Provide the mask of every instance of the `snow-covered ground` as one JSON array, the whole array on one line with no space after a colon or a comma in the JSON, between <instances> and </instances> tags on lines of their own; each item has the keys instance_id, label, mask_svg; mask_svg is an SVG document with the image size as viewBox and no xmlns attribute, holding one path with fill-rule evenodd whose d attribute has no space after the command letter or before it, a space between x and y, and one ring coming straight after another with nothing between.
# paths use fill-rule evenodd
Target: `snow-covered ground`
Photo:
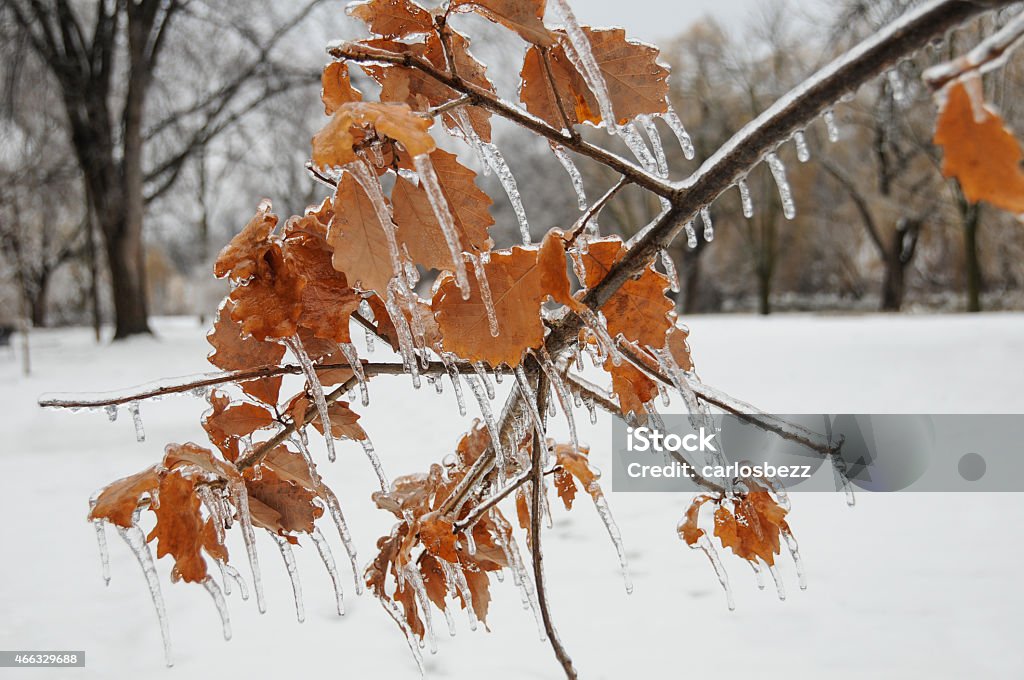
<instances>
[{"instance_id":1,"label":"snow-covered ground","mask_svg":"<svg viewBox=\"0 0 1024 680\"><path fill-rule=\"evenodd\" d=\"M636 592L625 594L614 551L592 506L582 500L571 514L555 508L555 528L545 535L546 565L555 622L583 678L714 676L721 677L1024 677L1019 634L1024 595L1019 572L1024 556L1020 535L1024 498L1021 494L860 494L854 510L839 495L796 494L791 519L808 571L810 589L799 592L790 562L782 561L790 598L780 603L771 587L758 591L750 568L725 554L738 608L731 613L706 558L677 539L674 528L688 499L671 494L618 493L610 497L630 558ZM416 678L416 671L402 637L382 609L369 597L355 598L345 563L346 617L336 617L328 579L312 547L297 550L307 613L305 624L296 623L286 572L269 537L259 539L269 612L259 616L254 603L229 597L235 639L224 643L214 605L202 588L168 582L168 564L160 564L177 665L165 671L158 628L140 570L126 547L110 534L112 583L103 587L93 529L83 521L92 490L156 461L167 441L205 441L197 420L206 403L189 396L142 404L147 441L137 445L127 413L111 425L102 413L74 414L39 410L34 401L41 392L115 389L161 377L206 371L204 332L191 318L158 321L158 338L96 346L86 330L42 331L33 336L33 376L22 379L15 357L0 353L0 442L0 649L86 650L86 669L0 671L0 677L291 677ZM1024 412L1024 314L926 317L697 317L689 319L699 372L706 382L774 412ZM429 678L560 678L561 670L508 579L492 583L491 631L470 632L463 618L456 638L441 637L439 654L426 657ZM423 469L449 452L474 415L459 418L450 385L440 397L428 385L416 393L407 378L377 378L363 420L391 476ZM365 563L392 521L368 500L376 479L358 445L345 443L337 463L320 467L340 497ZM578 424L598 466L609 464L610 419L590 427L584 412ZM329 532L339 564L346 561L334 534ZM239 544L230 543L234 556L245 555Z\"/></svg>"}]
</instances>

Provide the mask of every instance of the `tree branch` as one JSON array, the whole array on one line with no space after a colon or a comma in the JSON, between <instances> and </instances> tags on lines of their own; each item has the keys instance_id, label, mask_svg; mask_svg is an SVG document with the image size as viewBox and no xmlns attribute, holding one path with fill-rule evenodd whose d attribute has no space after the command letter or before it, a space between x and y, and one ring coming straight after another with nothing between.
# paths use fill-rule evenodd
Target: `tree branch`
<instances>
[{"instance_id":1,"label":"tree branch","mask_svg":"<svg viewBox=\"0 0 1024 680\"><path fill-rule=\"evenodd\" d=\"M950 82L974 71L982 74L1000 66L1005 62L1011 52L1024 43L1024 11L1012 18L1004 27L981 42L967 54L945 63L930 67L922 75L922 79L932 90L939 90Z\"/></svg>"}]
</instances>

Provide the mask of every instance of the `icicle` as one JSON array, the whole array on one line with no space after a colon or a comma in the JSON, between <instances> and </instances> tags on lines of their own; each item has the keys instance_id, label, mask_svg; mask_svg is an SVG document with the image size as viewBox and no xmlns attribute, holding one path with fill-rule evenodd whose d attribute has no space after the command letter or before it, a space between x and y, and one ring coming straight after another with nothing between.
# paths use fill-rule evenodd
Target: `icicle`
<instances>
[{"instance_id":1,"label":"icicle","mask_svg":"<svg viewBox=\"0 0 1024 680\"><path fill-rule=\"evenodd\" d=\"M227 605L221 589L212 577L208 576L200 583L211 596L218 611L222 624L222 631L225 640L231 640L232 634L230 620Z\"/></svg>"},{"instance_id":2,"label":"icicle","mask_svg":"<svg viewBox=\"0 0 1024 680\"><path fill-rule=\"evenodd\" d=\"M414 343L411 331L407 319L398 304L393 282L388 287L387 294L384 300L386 309L396 330L400 352L405 370L412 376L414 389L419 389L420 381L416 357L414 351Z\"/></svg>"},{"instance_id":3,"label":"icicle","mask_svg":"<svg viewBox=\"0 0 1024 680\"><path fill-rule=\"evenodd\" d=\"M729 582L728 576L713 545L706 534L700 536L699 540L689 547L696 549L701 549L709 559L720 583L723 588L726 595L728 609L731 611L735 610L735 604Z\"/></svg>"},{"instance_id":4,"label":"icicle","mask_svg":"<svg viewBox=\"0 0 1024 680\"><path fill-rule=\"evenodd\" d=\"M106 586L109 586L111 577L110 572L109 557L106 536L104 520L94 520L93 523L95 529L101 561L102 577Z\"/></svg>"},{"instance_id":5,"label":"icicle","mask_svg":"<svg viewBox=\"0 0 1024 680\"><path fill-rule=\"evenodd\" d=\"M539 359L540 365L552 386L557 399L566 419L570 435L570 441L574 452L579 452L578 436L569 391L561 377L552 359L544 348ZM549 401L553 406L553 401Z\"/></svg>"},{"instance_id":6,"label":"icicle","mask_svg":"<svg viewBox=\"0 0 1024 680\"><path fill-rule=\"evenodd\" d=\"M485 267L490 255L486 253L480 256L469 256L480 292L482 301L484 306L488 321L489 331L492 337L497 337L500 332L499 325L489 284L487 277Z\"/></svg>"},{"instance_id":7,"label":"icicle","mask_svg":"<svg viewBox=\"0 0 1024 680\"><path fill-rule=\"evenodd\" d=\"M370 462L378 479L382 491L386 492L391 485L383 469L381 462L369 437L367 436L358 441L363 449L365 454Z\"/></svg>"},{"instance_id":8,"label":"icicle","mask_svg":"<svg viewBox=\"0 0 1024 680\"><path fill-rule=\"evenodd\" d=\"M156 568L143 531L137 524L133 523L131 527L127 528L117 526L118 533L132 551L142 568L156 613L158 620L164 648L165 662L168 667L173 666L172 655L167 615L159 584Z\"/></svg>"},{"instance_id":9,"label":"icicle","mask_svg":"<svg viewBox=\"0 0 1024 680\"><path fill-rule=\"evenodd\" d=\"M595 480L587 490L594 500L594 504L602 521L603 522L617 552L619 560L625 587L627 593L632 593L633 586L624 547L619 529L613 517L606 498Z\"/></svg>"},{"instance_id":10,"label":"icicle","mask_svg":"<svg viewBox=\"0 0 1024 680\"><path fill-rule=\"evenodd\" d=\"M775 153L769 153L766 157L766 161L777 184L784 215L786 219L793 220L796 214L795 205L792 195L789 183L786 177L784 165Z\"/></svg>"},{"instance_id":11,"label":"icicle","mask_svg":"<svg viewBox=\"0 0 1024 680\"><path fill-rule=\"evenodd\" d=\"M596 405L593 398L586 395L583 399L584 404L588 411L591 425L596 425L598 419Z\"/></svg>"},{"instance_id":12,"label":"icicle","mask_svg":"<svg viewBox=\"0 0 1024 680\"><path fill-rule=\"evenodd\" d=\"M455 270L456 282L463 295L463 299L467 299L470 291L459 235L447 201L440 185L438 178L428 155L423 154L413 157L414 167L419 175L434 214L444 235Z\"/></svg>"},{"instance_id":13,"label":"icicle","mask_svg":"<svg viewBox=\"0 0 1024 680\"><path fill-rule=\"evenodd\" d=\"M104 407L105 412L110 422L115 422L118 416L119 410L117 405L109 405Z\"/></svg>"},{"instance_id":14,"label":"icicle","mask_svg":"<svg viewBox=\"0 0 1024 680\"><path fill-rule=\"evenodd\" d=\"M586 211L589 205L586 195L582 175L570 157L564 147L554 142L549 142L549 146L557 159L570 177L575 192L577 197L579 211Z\"/></svg>"},{"instance_id":15,"label":"icicle","mask_svg":"<svg viewBox=\"0 0 1024 680\"><path fill-rule=\"evenodd\" d=\"M365 345L367 353L373 353L375 348L375 337L373 332L368 329L364 329L365 339Z\"/></svg>"},{"instance_id":16,"label":"icicle","mask_svg":"<svg viewBox=\"0 0 1024 680\"><path fill-rule=\"evenodd\" d=\"M247 585L238 570L229 564L216 560L220 569L224 583L224 589L225 595L231 595L232 591L230 583L233 581L239 588L239 593L242 600L247 602L249 595Z\"/></svg>"},{"instance_id":17,"label":"icicle","mask_svg":"<svg viewBox=\"0 0 1024 680\"><path fill-rule=\"evenodd\" d=\"M491 438L492 445L494 449L499 481L503 481L506 476L506 460L504 451L501 445L500 428L496 420L488 397L482 385L483 379L478 375L468 375L464 376L477 401L483 418Z\"/></svg>"},{"instance_id":18,"label":"icicle","mask_svg":"<svg viewBox=\"0 0 1024 680\"><path fill-rule=\"evenodd\" d=\"M465 416L467 412L460 381L460 374L457 365L458 358L453 355L446 353L442 353L441 358L453 387L457 402L460 415Z\"/></svg>"},{"instance_id":19,"label":"icicle","mask_svg":"<svg viewBox=\"0 0 1024 680\"><path fill-rule=\"evenodd\" d=\"M456 626L454 617L452 613L452 605L448 605L442 610L446 621L449 637L455 637L456 633ZM499 570L498 574L501 574Z\"/></svg>"},{"instance_id":20,"label":"icicle","mask_svg":"<svg viewBox=\"0 0 1024 680\"><path fill-rule=\"evenodd\" d=\"M627 123L629 124L619 127L618 133L630 150L640 163L644 170L652 174L657 174L659 171L659 166L654 156L647 147L633 123ZM660 197L662 201L668 200L663 197Z\"/></svg>"},{"instance_id":21,"label":"icicle","mask_svg":"<svg viewBox=\"0 0 1024 680\"><path fill-rule=\"evenodd\" d=\"M424 584L418 569L412 566L405 566L405 572L407 581L412 588L420 609L425 626L431 654L437 654L437 644L433 626L431 604Z\"/></svg>"},{"instance_id":22,"label":"icicle","mask_svg":"<svg viewBox=\"0 0 1024 680\"><path fill-rule=\"evenodd\" d=\"M605 79L598 63L593 53L590 41L583 29L578 22L567 0L552 0L550 5L562 23L568 39L567 44L563 41L566 53L572 61L577 62L578 70L598 102L601 115L610 135L616 132L616 119Z\"/></svg>"},{"instance_id":23,"label":"icicle","mask_svg":"<svg viewBox=\"0 0 1024 680\"><path fill-rule=\"evenodd\" d=\"M490 379L487 369L483 362L474 362L472 365L474 370L484 387L487 397L492 400L495 398L495 389L493 384Z\"/></svg>"},{"instance_id":24,"label":"icicle","mask_svg":"<svg viewBox=\"0 0 1024 680\"><path fill-rule=\"evenodd\" d=\"M128 404L128 409L132 417L137 442L145 442L145 432L140 412L140 407L138 402L133 401Z\"/></svg>"},{"instance_id":25,"label":"icicle","mask_svg":"<svg viewBox=\"0 0 1024 680\"><path fill-rule=\"evenodd\" d=\"M351 367L359 385L362 406L369 406L369 398L367 386L367 382L362 362L359 360L357 351L355 347L352 343L339 343L342 352Z\"/></svg>"},{"instance_id":26,"label":"icicle","mask_svg":"<svg viewBox=\"0 0 1024 680\"><path fill-rule=\"evenodd\" d=\"M459 567L453 566L442 560L442 567L455 585L457 591L463 600L467 614L471 631L477 630L478 620L473 605L472 594L464 575Z\"/></svg>"},{"instance_id":27,"label":"icicle","mask_svg":"<svg viewBox=\"0 0 1024 680\"><path fill-rule=\"evenodd\" d=\"M837 126L834 111L831 109L827 109L823 114L823 119L826 125L828 141L832 143L838 142L840 138L839 130Z\"/></svg>"},{"instance_id":28,"label":"icicle","mask_svg":"<svg viewBox=\"0 0 1024 680\"><path fill-rule=\"evenodd\" d=\"M207 484L197 484L194 488L198 496L210 514L210 520L214 527L216 537L219 543L223 544L225 537L225 523L220 502L215 493Z\"/></svg>"},{"instance_id":29,"label":"icicle","mask_svg":"<svg viewBox=\"0 0 1024 680\"><path fill-rule=\"evenodd\" d=\"M886 72L886 77L895 103L899 104L903 104L906 99L906 89L897 67Z\"/></svg>"},{"instance_id":30,"label":"icicle","mask_svg":"<svg viewBox=\"0 0 1024 680\"><path fill-rule=\"evenodd\" d=\"M491 518L499 529L500 537L496 537L512 569L514 582L520 589L522 596L524 609L529 608L533 613L537 627L539 637L542 642L548 640L539 601L534 583L530 574L527 569L513 535L511 525L493 510L490 514Z\"/></svg>"},{"instance_id":31,"label":"icicle","mask_svg":"<svg viewBox=\"0 0 1024 680\"><path fill-rule=\"evenodd\" d=\"M261 576L255 542L255 537L248 504L247 492L243 483L237 482L229 485L229 490L237 511L250 566L258 609L260 613L265 613L266 607L263 592Z\"/></svg>"},{"instance_id":32,"label":"icicle","mask_svg":"<svg viewBox=\"0 0 1024 680\"><path fill-rule=\"evenodd\" d=\"M589 330L594 334L598 341L599 345L603 345L604 350L608 355L614 366L621 366L623 358L614 340L610 335L600 313L593 310L585 306L581 306L577 313L581 315Z\"/></svg>"},{"instance_id":33,"label":"icicle","mask_svg":"<svg viewBox=\"0 0 1024 680\"><path fill-rule=\"evenodd\" d=\"M753 217L754 211L750 190L745 178L739 180L737 185L740 193L742 208L742 212L745 218L749 219Z\"/></svg>"},{"instance_id":34,"label":"icicle","mask_svg":"<svg viewBox=\"0 0 1024 680\"><path fill-rule=\"evenodd\" d=\"M522 239L524 245L531 245L531 239L528 220L516 180L500 151L492 142L483 145L486 159L498 178L511 203L519 225Z\"/></svg>"},{"instance_id":35,"label":"icicle","mask_svg":"<svg viewBox=\"0 0 1024 680\"><path fill-rule=\"evenodd\" d=\"M659 394L661 398L662 405L666 408L670 406L670 396L668 391L664 385L659 382L657 386Z\"/></svg>"},{"instance_id":36,"label":"icicle","mask_svg":"<svg viewBox=\"0 0 1024 680\"><path fill-rule=\"evenodd\" d=\"M384 597L378 597L378 600L387 612L403 632L411 652L417 665L421 678L425 678L425 670L421 653L415 636L405 619L403 614L395 603Z\"/></svg>"},{"instance_id":37,"label":"icicle","mask_svg":"<svg viewBox=\"0 0 1024 680\"><path fill-rule=\"evenodd\" d=\"M749 561L748 563L750 564L755 574L756 582L757 586L759 590L764 590L765 586L762 567L760 566L759 562L755 561Z\"/></svg>"},{"instance_id":38,"label":"icicle","mask_svg":"<svg viewBox=\"0 0 1024 680\"><path fill-rule=\"evenodd\" d=\"M291 582L293 593L297 619L299 623L303 623L305 619L305 614L302 593L301 584L299 579L297 567L290 542L284 537L268 531L277 543L287 570Z\"/></svg>"},{"instance_id":39,"label":"icicle","mask_svg":"<svg viewBox=\"0 0 1024 680\"><path fill-rule=\"evenodd\" d=\"M537 408L537 394L532 387L521 364L514 369L517 383L521 393L528 407L527 411L531 419L533 427L542 444L545 439L543 420Z\"/></svg>"},{"instance_id":40,"label":"icicle","mask_svg":"<svg viewBox=\"0 0 1024 680\"><path fill-rule=\"evenodd\" d=\"M637 117L647 136L651 143L657 165L657 171L659 176L663 178L668 178L669 174L669 170L666 156L661 138L656 125L650 116L642 115Z\"/></svg>"},{"instance_id":41,"label":"icicle","mask_svg":"<svg viewBox=\"0 0 1024 680\"><path fill-rule=\"evenodd\" d=\"M791 532L787 530L782 530L781 532L786 542L787 547L793 560L798 578L799 589L803 590L807 590L807 583L806 574L799 550L799 546L797 541Z\"/></svg>"},{"instance_id":42,"label":"icicle","mask_svg":"<svg viewBox=\"0 0 1024 680\"><path fill-rule=\"evenodd\" d=\"M349 171L366 194L374 208L376 216L385 234L393 270L395 276L401 278L405 276L405 270L400 252L396 234L397 228L393 221L389 207L385 198L377 175L361 159L345 165L345 169Z\"/></svg>"},{"instance_id":43,"label":"icicle","mask_svg":"<svg viewBox=\"0 0 1024 680\"><path fill-rule=\"evenodd\" d=\"M502 384L503 379L504 375L504 369L502 365L494 366L494 377L495 383L499 385Z\"/></svg>"},{"instance_id":44,"label":"icicle","mask_svg":"<svg viewBox=\"0 0 1024 680\"><path fill-rule=\"evenodd\" d=\"M794 135L794 141L798 160L802 163L807 163L810 159L810 154L805 135L803 131L797 131Z\"/></svg>"},{"instance_id":45,"label":"icicle","mask_svg":"<svg viewBox=\"0 0 1024 680\"><path fill-rule=\"evenodd\" d=\"M301 366L320 419L328 454L329 462L335 462L336 456L330 418L325 395L312 361L305 350L300 337L296 334L286 341Z\"/></svg>"},{"instance_id":46,"label":"icicle","mask_svg":"<svg viewBox=\"0 0 1024 680\"><path fill-rule=\"evenodd\" d=\"M363 584L360 577L361 572L357 555L356 547L336 496L328 487L322 486L320 492L338 532L343 545L348 553L355 583L355 590L357 595L361 595L363 591Z\"/></svg>"},{"instance_id":47,"label":"icicle","mask_svg":"<svg viewBox=\"0 0 1024 680\"><path fill-rule=\"evenodd\" d=\"M692 219L685 224L685 231L687 238L687 247L694 250L698 245L697 238Z\"/></svg>"},{"instance_id":48,"label":"icicle","mask_svg":"<svg viewBox=\"0 0 1024 680\"><path fill-rule=\"evenodd\" d=\"M705 206L700 209L700 215L704 228L703 233L703 237L706 242L711 242L714 237L714 229L710 211L708 206Z\"/></svg>"},{"instance_id":49,"label":"icicle","mask_svg":"<svg viewBox=\"0 0 1024 680\"><path fill-rule=\"evenodd\" d=\"M310 535L315 545L327 571L331 579L335 595L336 603L336 609L339 616L343 616L345 613L343 597L343 591L334 558L328 543L318 527L314 527L313 531Z\"/></svg>"},{"instance_id":50,"label":"icicle","mask_svg":"<svg viewBox=\"0 0 1024 680\"><path fill-rule=\"evenodd\" d=\"M548 399L548 406L547 413L549 420L557 416L557 408L555 405L555 399Z\"/></svg>"},{"instance_id":51,"label":"icicle","mask_svg":"<svg viewBox=\"0 0 1024 680\"><path fill-rule=\"evenodd\" d=\"M667 111L663 114L658 116L666 122L676 137L686 159L692 161L695 157L695 149L691 138L684 126L678 115L666 98Z\"/></svg>"},{"instance_id":52,"label":"icicle","mask_svg":"<svg viewBox=\"0 0 1024 680\"><path fill-rule=\"evenodd\" d=\"M667 250L661 248L660 253L661 261L669 280L670 290L674 293L679 293L680 289L680 284L677 270L674 262Z\"/></svg>"},{"instance_id":53,"label":"icicle","mask_svg":"<svg viewBox=\"0 0 1024 680\"><path fill-rule=\"evenodd\" d=\"M786 593L783 580L776 566L774 565L768 565L769 572L775 582L778 599L783 602L786 598Z\"/></svg>"}]
</instances>

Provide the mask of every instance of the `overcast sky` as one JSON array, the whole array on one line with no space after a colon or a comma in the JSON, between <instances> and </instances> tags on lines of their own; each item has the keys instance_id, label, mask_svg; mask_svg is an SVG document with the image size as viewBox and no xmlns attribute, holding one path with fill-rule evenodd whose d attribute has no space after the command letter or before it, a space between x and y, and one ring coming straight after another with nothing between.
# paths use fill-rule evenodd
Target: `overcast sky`
<instances>
[{"instance_id":1,"label":"overcast sky","mask_svg":"<svg viewBox=\"0 0 1024 680\"><path fill-rule=\"evenodd\" d=\"M757 7L765 4L766 0L569 0L580 23L595 26L606 26L617 25L625 28L628 36L649 42L658 43L679 34L695 21L705 16L711 16L724 25L743 25L757 16ZM831 4L835 4L840 0L789 0L788 5L793 8L794 14L804 16L818 12Z\"/></svg>"}]
</instances>

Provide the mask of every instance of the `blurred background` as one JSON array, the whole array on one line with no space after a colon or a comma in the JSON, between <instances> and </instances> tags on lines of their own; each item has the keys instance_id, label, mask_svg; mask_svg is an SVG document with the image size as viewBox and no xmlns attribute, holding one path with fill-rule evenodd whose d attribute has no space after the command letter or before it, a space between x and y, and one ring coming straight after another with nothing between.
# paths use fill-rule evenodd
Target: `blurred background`
<instances>
[{"instance_id":1,"label":"blurred background","mask_svg":"<svg viewBox=\"0 0 1024 680\"><path fill-rule=\"evenodd\" d=\"M19 330L62 325L93 325L98 340L147 332L151 315L191 315L204 324L227 289L211 275L211 260L266 196L285 217L326 195L304 170L311 136L324 122L319 79L328 41L366 35L363 26L346 16L343 1L199 0L0 0L0 335L5 343ZM701 240L690 250L682 238L670 251L682 279L677 301L681 313L828 311L969 311L1024 308L1024 231L1011 215L965 202L956 183L940 176L940 152L931 143L936 105L918 77L925 67L964 52L1004 20L996 13L920 53L834 108L839 140L832 143L822 120L805 130L811 159L801 163L791 142L780 151L797 199L796 219L785 220L774 182L763 165L749 176L755 216L743 218L737 191L724 194L713 206L715 248ZM670 66L673 103L694 139L698 157L688 162L663 129L674 179L683 177L756 114L820 66L915 4L897 0L673 2L666 0L576 2L581 23L624 25L629 36L657 43ZM497 125L496 140L518 181L535 236L554 226L569 227L578 215L569 178L544 142L511 125ZM514 34L464 14L454 24L474 37L474 51L505 98L514 101L524 45ZM603 233L633 234L659 212L656 199L626 190L610 204L600 220ZM1011 125L1024 130L1021 55L986 80L987 95ZM493 237L500 247L519 238L515 215L496 178L479 178L495 202ZM615 181L600 168L577 158L592 199ZM376 87L355 68L355 84L372 98ZM619 140L589 129L593 140L615 147Z\"/></svg>"}]
</instances>

